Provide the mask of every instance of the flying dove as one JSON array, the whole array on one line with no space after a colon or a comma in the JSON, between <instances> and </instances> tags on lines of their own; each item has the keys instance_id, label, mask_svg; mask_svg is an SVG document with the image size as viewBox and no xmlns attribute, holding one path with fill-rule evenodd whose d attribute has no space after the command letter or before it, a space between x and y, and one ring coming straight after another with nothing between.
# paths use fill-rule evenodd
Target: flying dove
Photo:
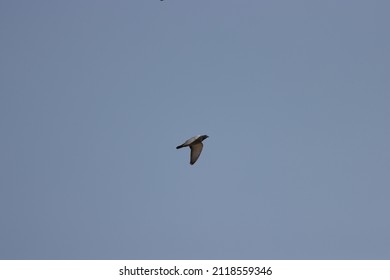
<instances>
[{"instance_id":1,"label":"flying dove","mask_svg":"<svg viewBox=\"0 0 390 280\"><path fill-rule=\"evenodd\" d=\"M180 145L175 148L178 149L189 146L191 150L190 163L192 165L196 162L200 155L202 151L203 147L202 141L208 138L210 136L204 135L199 135L191 138L186 141L181 145Z\"/></svg>"}]
</instances>

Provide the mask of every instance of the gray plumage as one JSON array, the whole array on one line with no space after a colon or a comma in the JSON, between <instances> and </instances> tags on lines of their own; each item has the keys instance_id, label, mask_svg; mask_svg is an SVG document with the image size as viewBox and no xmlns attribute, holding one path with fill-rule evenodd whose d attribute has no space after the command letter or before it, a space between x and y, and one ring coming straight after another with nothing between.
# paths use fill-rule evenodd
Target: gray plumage
<instances>
[{"instance_id":1,"label":"gray plumage","mask_svg":"<svg viewBox=\"0 0 390 280\"><path fill-rule=\"evenodd\" d=\"M186 141L181 145L177 146L176 149L179 149L185 147L190 147L191 151L190 160L190 164L192 165L196 162L200 155L202 151L203 147L202 141L208 138L210 136L204 135L199 135L191 138Z\"/></svg>"}]
</instances>

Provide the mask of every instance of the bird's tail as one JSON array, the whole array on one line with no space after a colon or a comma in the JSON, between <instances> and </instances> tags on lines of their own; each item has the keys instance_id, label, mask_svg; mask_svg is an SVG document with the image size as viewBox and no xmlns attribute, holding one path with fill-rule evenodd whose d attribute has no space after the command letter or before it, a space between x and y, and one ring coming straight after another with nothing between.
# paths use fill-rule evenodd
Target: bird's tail
<instances>
[{"instance_id":1,"label":"bird's tail","mask_svg":"<svg viewBox=\"0 0 390 280\"><path fill-rule=\"evenodd\" d=\"M175 148L178 149L185 147L184 146L184 145L180 145Z\"/></svg>"}]
</instances>

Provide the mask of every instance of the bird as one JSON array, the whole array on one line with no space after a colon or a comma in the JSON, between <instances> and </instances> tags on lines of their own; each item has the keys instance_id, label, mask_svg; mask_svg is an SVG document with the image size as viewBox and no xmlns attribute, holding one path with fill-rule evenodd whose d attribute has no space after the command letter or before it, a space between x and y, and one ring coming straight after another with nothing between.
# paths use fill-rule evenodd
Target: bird
<instances>
[{"instance_id":1,"label":"bird","mask_svg":"<svg viewBox=\"0 0 390 280\"><path fill-rule=\"evenodd\" d=\"M190 164L192 165L196 162L200 155L202 151L203 147L202 141L208 138L210 136L206 135L197 135L187 140L182 144L176 147L176 149L179 149L185 147L190 147L191 151L190 160Z\"/></svg>"}]
</instances>

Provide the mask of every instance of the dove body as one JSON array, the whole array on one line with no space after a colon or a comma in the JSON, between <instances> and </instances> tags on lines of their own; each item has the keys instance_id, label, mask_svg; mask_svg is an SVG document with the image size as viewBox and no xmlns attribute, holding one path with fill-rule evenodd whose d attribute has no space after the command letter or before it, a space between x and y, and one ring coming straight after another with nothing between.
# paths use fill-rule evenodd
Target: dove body
<instances>
[{"instance_id":1,"label":"dove body","mask_svg":"<svg viewBox=\"0 0 390 280\"><path fill-rule=\"evenodd\" d=\"M191 151L190 158L190 164L192 165L196 162L200 155L202 151L203 147L202 141L208 138L210 136L204 135L197 135L199 136L195 136L187 140L182 144L176 147L176 149L179 149L185 147L190 147Z\"/></svg>"}]
</instances>

